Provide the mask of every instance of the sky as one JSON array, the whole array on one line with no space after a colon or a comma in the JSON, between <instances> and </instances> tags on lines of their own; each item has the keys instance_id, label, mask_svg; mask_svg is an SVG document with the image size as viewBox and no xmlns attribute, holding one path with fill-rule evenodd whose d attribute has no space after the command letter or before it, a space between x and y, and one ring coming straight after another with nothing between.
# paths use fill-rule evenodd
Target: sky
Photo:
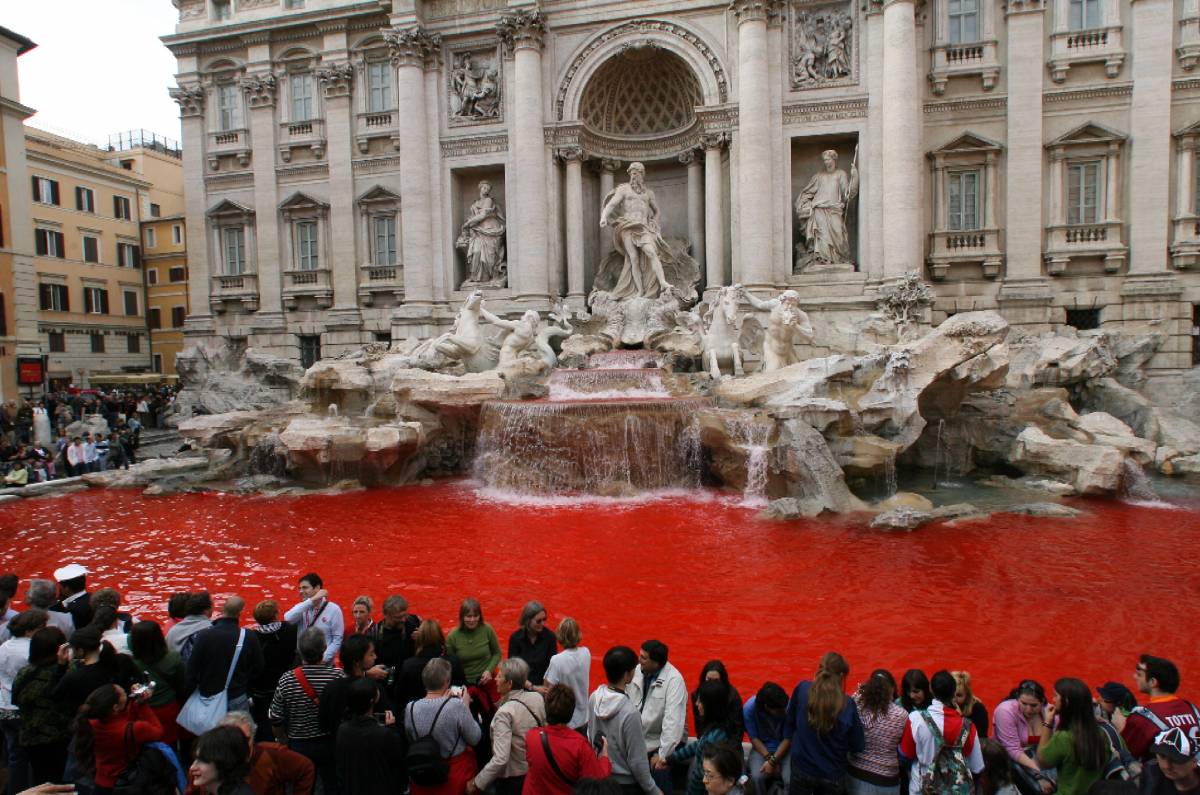
<instances>
[{"instance_id":1,"label":"sky","mask_svg":"<svg viewBox=\"0 0 1200 795\"><path fill-rule=\"evenodd\" d=\"M175 59L158 38L174 31L178 13L169 0L0 0L0 25L33 40L38 46L18 59L21 102L38 110L27 124L91 143L107 144L109 134L141 128L180 140L179 108L166 92L174 85Z\"/></svg>"}]
</instances>

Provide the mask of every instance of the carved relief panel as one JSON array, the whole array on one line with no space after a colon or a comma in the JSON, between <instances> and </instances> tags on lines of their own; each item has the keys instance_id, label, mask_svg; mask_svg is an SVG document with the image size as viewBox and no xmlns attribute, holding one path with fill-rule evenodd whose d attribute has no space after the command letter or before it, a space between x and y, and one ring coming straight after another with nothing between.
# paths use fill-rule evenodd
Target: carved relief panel
<instances>
[{"instance_id":1,"label":"carved relief panel","mask_svg":"<svg viewBox=\"0 0 1200 795\"><path fill-rule=\"evenodd\" d=\"M803 90L858 83L858 33L854 4L848 0L795 0L789 6L789 57L790 85L793 90Z\"/></svg>"},{"instance_id":2,"label":"carved relief panel","mask_svg":"<svg viewBox=\"0 0 1200 795\"><path fill-rule=\"evenodd\" d=\"M502 105L501 101L503 60L500 55L498 44L464 43L447 49L448 101L449 122L451 126L458 126L496 122L502 119Z\"/></svg>"}]
</instances>

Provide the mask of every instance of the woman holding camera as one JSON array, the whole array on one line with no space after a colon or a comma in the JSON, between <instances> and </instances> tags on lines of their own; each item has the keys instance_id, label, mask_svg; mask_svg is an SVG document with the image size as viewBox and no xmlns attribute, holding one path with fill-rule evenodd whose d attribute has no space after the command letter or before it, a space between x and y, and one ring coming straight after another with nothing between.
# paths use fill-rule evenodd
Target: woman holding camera
<instances>
[{"instance_id":1,"label":"woman holding camera","mask_svg":"<svg viewBox=\"0 0 1200 795\"><path fill-rule=\"evenodd\" d=\"M148 702L153 693L151 687L144 685L134 686L129 697L120 685L105 685L95 689L86 699L76 720L75 735L75 750L76 758L82 770L93 770L96 795L106 795L112 791L117 779L136 757L146 743L161 741L162 726Z\"/></svg>"}]
</instances>

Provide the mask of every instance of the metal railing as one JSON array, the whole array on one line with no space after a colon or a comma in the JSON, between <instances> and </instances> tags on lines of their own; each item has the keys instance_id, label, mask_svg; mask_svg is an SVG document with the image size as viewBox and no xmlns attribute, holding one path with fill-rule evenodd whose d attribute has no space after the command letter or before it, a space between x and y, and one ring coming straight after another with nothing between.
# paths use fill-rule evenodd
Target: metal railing
<instances>
[{"instance_id":1,"label":"metal railing","mask_svg":"<svg viewBox=\"0 0 1200 795\"><path fill-rule=\"evenodd\" d=\"M175 158L181 158L182 148L178 141L144 129L137 129L108 135L107 151L122 151L140 148L148 149L162 153Z\"/></svg>"}]
</instances>

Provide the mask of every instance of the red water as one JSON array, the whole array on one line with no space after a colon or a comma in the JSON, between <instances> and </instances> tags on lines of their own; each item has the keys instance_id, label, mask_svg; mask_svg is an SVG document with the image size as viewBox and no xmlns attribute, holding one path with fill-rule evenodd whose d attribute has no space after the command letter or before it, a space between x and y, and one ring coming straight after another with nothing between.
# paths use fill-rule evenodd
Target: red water
<instances>
[{"instance_id":1,"label":"red water","mask_svg":"<svg viewBox=\"0 0 1200 795\"><path fill-rule=\"evenodd\" d=\"M1200 511L1136 506L1115 502L1079 503L1089 515L1071 521L1006 516L955 526L929 526L911 534L883 534L837 520L778 523L755 520L754 511L725 498L659 500L637 505L513 506L479 497L467 482L340 495L266 499L202 494L143 500L136 492L100 491L17 503L0 510L0 569L46 577L61 562L78 561L93 569L93 586L114 585L141 614L162 615L167 594L205 586L216 593L239 593L253 603L267 594L290 606L299 574L320 571L336 602L347 610L357 594L403 593L414 611L452 626L462 596L480 597L486 618L506 639L525 600L536 598L548 605L551 625L568 613L579 620L594 657L593 684L600 680L599 658L609 645L660 638L691 685L706 659L722 658L744 697L769 678L789 688L811 674L822 651L837 649L851 662L851 686L879 665L900 673L909 666L971 670L978 694L991 706L1021 678L1034 677L1048 685L1059 676L1077 676L1094 685L1110 679L1130 684L1137 654L1148 652L1174 659L1183 671L1182 694L1200 695L1200 581L1194 552L1200 547Z\"/></svg>"}]
</instances>

